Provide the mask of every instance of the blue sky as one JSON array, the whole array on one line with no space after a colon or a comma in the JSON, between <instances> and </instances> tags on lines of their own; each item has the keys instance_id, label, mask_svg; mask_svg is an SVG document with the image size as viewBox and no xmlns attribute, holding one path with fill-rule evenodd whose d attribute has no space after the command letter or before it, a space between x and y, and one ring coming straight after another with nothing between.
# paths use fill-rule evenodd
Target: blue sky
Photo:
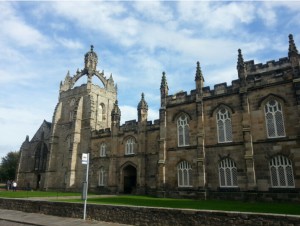
<instances>
[{"instance_id":1,"label":"blue sky","mask_svg":"<svg viewBox=\"0 0 300 226\"><path fill-rule=\"evenodd\" d=\"M118 86L118 99L122 114L122 122L138 118L136 108L143 91L149 106L149 120L157 119L160 100L159 90L162 72L165 70L169 87L169 95L182 90L189 92L196 87L194 81L196 62L200 62L206 85L212 87L218 83L227 82L229 86L232 80L237 79L236 65L237 59L237 50L241 48L245 60L253 60L257 63L287 57L288 45L288 34L293 34L296 45L300 45L300 2L294 1L256 1L252 2L244 1L233 2L223 1L96 1L89 2L71 1L40 1L28 2L0 1L0 95L0 158L8 152L18 150L27 135L31 138L44 120L51 121L53 112L58 100L59 85L69 70L73 76L78 68L82 70L84 54L90 50L90 45L94 44L94 50L99 55L98 70L103 71L107 77L111 74Z\"/></svg>"}]
</instances>

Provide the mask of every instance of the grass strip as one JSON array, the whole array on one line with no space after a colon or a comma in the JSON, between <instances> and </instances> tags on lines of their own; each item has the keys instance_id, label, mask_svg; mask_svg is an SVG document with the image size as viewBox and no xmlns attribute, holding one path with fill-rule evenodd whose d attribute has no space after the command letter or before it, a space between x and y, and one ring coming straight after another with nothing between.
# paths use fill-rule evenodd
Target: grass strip
<instances>
[{"instance_id":1,"label":"grass strip","mask_svg":"<svg viewBox=\"0 0 300 226\"><path fill-rule=\"evenodd\" d=\"M140 206L155 207L178 208L186 209L207 210L233 211L240 212L272 213L277 214L283 214L300 215L300 209L299 204L294 203L260 202L246 202L240 201L218 200L201 200L179 199L161 198L157 198L145 196L117 196L113 197L88 198L88 203L98 204L121 205ZM69 202L82 202L82 200L76 199L72 199L68 200L62 200Z\"/></svg>"},{"instance_id":2,"label":"grass strip","mask_svg":"<svg viewBox=\"0 0 300 226\"><path fill-rule=\"evenodd\" d=\"M145 196L123 195L125 196L96 197L98 198L88 198L88 203L98 204L119 205L139 206L154 207L177 208L187 209L204 210L236 211L239 212L247 212L268 213L283 214L300 215L300 207L298 203L268 202L245 202L241 201L219 200L200 200L182 199L160 198ZM66 202L74 202L81 203L82 199L74 199L70 197L70 199L59 199L59 197L77 196L81 196L81 193L48 191L19 191L15 192L9 191L0 191L0 197L7 198L19 198L42 197L57 197L57 201Z\"/></svg>"}]
</instances>

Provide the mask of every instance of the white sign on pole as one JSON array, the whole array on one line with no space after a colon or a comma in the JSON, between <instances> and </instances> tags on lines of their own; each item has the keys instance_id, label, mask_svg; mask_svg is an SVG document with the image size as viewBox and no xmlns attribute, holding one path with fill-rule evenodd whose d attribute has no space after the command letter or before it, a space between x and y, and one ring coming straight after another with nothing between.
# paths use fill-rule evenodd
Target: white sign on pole
<instances>
[{"instance_id":1,"label":"white sign on pole","mask_svg":"<svg viewBox=\"0 0 300 226\"><path fill-rule=\"evenodd\" d=\"M88 154L87 153L83 153L82 156L82 164L87 164L88 162Z\"/></svg>"}]
</instances>

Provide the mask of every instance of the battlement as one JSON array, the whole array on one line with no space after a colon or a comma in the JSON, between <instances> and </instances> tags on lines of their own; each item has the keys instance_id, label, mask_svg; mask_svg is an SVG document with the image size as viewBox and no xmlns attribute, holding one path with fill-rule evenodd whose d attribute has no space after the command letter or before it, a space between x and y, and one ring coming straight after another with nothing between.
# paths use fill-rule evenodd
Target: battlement
<instances>
[{"instance_id":1,"label":"battlement","mask_svg":"<svg viewBox=\"0 0 300 226\"><path fill-rule=\"evenodd\" d=\"M177 94L167 96L167 101L168 105L171 104L169 105L174 105L182 103L191 102L195 100L195 92L191 91L191 94L186 94L188 93L184 91L180 91L176 93Z\"/></svg>"},{"instance_id":2,"label":"battlement","mask_svg":"<svg viewBox=\"0 0 300 226\"><path fill-rule=\"evenodd\" d=\"M291 66L289 59L286 57L282 58L281 58L277 61L274 60L268 61L264 64L260 63L256 64L255 65L254 60L246 61L245 64L248 76L249 75L255 73L262 73L270 71L277 70L289 67Z\"/></svg>"}]
</instances>

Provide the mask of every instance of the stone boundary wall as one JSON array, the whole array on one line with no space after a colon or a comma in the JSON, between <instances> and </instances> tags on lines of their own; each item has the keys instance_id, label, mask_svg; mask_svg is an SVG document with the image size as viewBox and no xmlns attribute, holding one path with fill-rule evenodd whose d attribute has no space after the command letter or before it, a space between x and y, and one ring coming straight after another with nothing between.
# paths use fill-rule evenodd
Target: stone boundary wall
<instances>
[{"instance_id":1,"label":"stone boundary wall","mask_svg":"<svg viewBox=\"0 0 300 226\"><path fill-rule=\"evenodd\" d=\"M152 226L156 225L163 226L194 226L245 226L254 226L258 225L262 226L266 225L283 226L300 226L300 216L267 214L245 213L234 212L208 211L181 209L156 208L144 207L115 206L109 205L99 205L87 204L87 218L94 220L112 222L126 224ZM51 201L40 201L21 199L2 199L0 201L0 208L35 213L46 214L64 217L83 218L83 204L79 203L49 202Z\"/></svg>"}]
</instances>

